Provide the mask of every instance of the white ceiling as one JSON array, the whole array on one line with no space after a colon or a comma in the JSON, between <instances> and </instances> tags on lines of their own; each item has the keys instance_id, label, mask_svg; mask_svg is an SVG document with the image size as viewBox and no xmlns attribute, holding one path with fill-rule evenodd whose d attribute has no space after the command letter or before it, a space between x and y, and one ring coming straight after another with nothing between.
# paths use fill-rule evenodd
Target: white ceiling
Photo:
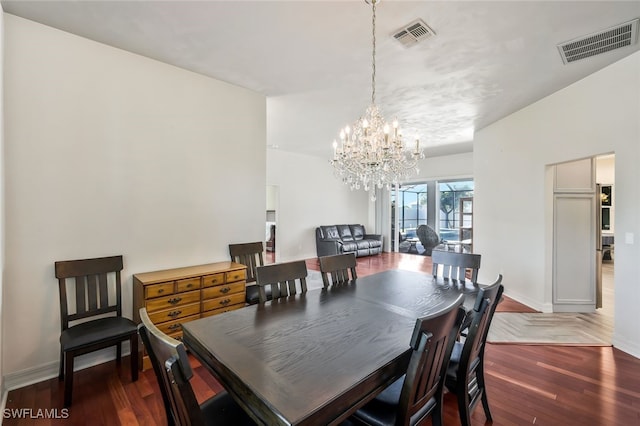
<instances>
[{"instance_id":1,"label":"white ceiling","mask_svg":"<svg viewBox=\"0 0 640 426\"><path fill-rule=\"evenodd\" d=\"M338 129L360 117L371 98L371 7L361 0L321 1L50 1L1 1L4 11L31 20L260 92L267 96L267 143L288 151L328 157ZM388 119L398 116L406 136L417 136L426 147L427 157L472 150L472 133L640 49L640 44L564 65L556 45L640 17L640 1L416 1L384 0L377 8L377 102ZM436 32L436 36L408 49L390 37L396 30L420 17Z\"/></svg>"}]
</instances>

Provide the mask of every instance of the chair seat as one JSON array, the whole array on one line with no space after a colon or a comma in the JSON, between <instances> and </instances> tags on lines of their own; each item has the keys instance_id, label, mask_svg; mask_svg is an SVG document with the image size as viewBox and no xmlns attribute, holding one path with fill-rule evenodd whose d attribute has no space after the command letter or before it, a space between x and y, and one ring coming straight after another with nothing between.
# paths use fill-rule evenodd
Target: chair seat
<instances>
[{"instance_id":1,"label":"chair seat","mask_svg":"<svg viewBox=\"0 0 640 426\"><path fill-rule=\"evenodd\" d=\"M104 341L108 339L121 340L129 335L137 333L137 325L132 321L126 318L120 317L107 317L79 324L69 328L62 332L60 336L60 342L63 351L76 350L85 347L90 347L100 341Z\"/></svg>"},{"instance_id":2,"label":"chair seat","mask_svg":"<svg viewBox=\"0 0 640 426\"><path fill-rule=\"evenodd\" d=\"M254 284L246 287L246 302L251 305L259 303L259 291L258 286ZM272 300L271 286L266 286L265 289L267 300Z\"/></svg>"},{"instance_id":3,"label":"chair seat","mask_svg":"<svg viewBox=\"0 0 640 426\"><path fill-rule=\"evenodd\" d=\"M464 342L457 341L454 345L447 370L447 373L445 385L450 391L455 392L458 386L457 380L457 376L459 364L461 359L462 353L464 346ZM480 361L480 358L475 358L471 363L471 368L474 369Z\"/></svg>"},{"instance_id":4,"label":"chair seat","mask_svg":"<svg viewBox=\"0 0 640 426\"><path fill-rule=\"evenodd\" d=\"M227 392L223 390L200 405L203 416L205 420L205 424L210 426L231 425L237 426L250 425L255 425L255 423L237 403L233 399Z\"/></svg>"},{"instance_id":5,"label":"chair seat","mask_svg":"<svg viewBox=\"0 0 640 426\"><path fill-rule=\"evenodd\" d=\"M391 425L395 425L396 413L400 398L400 395L405 378L403 375L402 377L389 386L374 399L354 413L353 417L369 425L376 426Z\"/></svg>"},{"instance_id":6,"label":"chair seat","mask_svg":"<svg viewBox=\"0 0 640 426\"><path fill-rule=\"evenodd\" d=\"M356 419L372 426L391 426L396 424L396 415L404 382L406 375L404 375L389 386L371 401L357 411L353 416ZM435 398L431 398L431 400L414 415L414 418L421 418L423 414L432 410L437 402Z\"/></svg>"}]
</instances>

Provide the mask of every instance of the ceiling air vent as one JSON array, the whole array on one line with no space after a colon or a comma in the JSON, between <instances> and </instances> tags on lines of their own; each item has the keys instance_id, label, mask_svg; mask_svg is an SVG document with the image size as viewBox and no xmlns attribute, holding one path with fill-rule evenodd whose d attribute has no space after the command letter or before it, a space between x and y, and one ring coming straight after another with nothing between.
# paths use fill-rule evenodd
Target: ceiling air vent
<instances>
[{"instance_id":1,"label":"ceiling air vent","mask_svg":"<svg viewBox=\"0 0 640 426\"><path fill-rule=\"evenodd\" d=\"M565 64L620 48L636 44L638 40L638 30L639 18L608 29L572 40L558 45L558 49Z\"/></svg>"},{"instance_id":2,"label":"ceiling air vent","mask_svg":"<svg viewBox=\"0 0 640 426\"><path fill-rule=\"evenodd\" d=\"M400 42L403 46L408 47L412 46L425 39L435 36L435 32L423 21L418 19L398 30L393 33L393 37Z\"/></svg>"}]
</instances>

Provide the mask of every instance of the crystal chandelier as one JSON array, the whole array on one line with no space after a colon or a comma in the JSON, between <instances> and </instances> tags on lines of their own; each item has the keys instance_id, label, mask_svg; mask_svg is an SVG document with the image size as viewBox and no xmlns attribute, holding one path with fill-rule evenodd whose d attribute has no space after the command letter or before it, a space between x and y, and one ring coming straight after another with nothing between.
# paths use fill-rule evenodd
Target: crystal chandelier
<instances>
[{"instance_id":1,"label":"crystal chandelier","mask_svg":"<svg viewBox=\"0 0 640 426\"><path fill-rule=\"evenodd\" d=\"M389 189L414 173L418 174L417 161L425 157L418 140L416 140L414 149L410 152L405 149L397 119L394 119L390 126L385 120L375 102L375 85L376 67L375 63L376 45L376 5L382 0L365 0L365 2L372 5L372 86L371 105L366 109L365 114L356 121L351 127L347 126L340 131L340 144L334 139L333 146L333 158L331 162L335 172L352 190L361 188L369 193L372 201L376 200L375 189L385 187Z\"/></svg>"}]
</instances>

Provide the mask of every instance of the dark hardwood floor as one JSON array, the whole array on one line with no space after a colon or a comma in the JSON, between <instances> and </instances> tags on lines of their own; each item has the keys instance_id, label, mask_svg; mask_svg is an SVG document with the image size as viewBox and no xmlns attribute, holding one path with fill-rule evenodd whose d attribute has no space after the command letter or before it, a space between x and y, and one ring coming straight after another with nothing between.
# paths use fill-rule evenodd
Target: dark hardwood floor
<instances>
[{"instance_id":1,"label":"dark hardwood floor","mask_svg":"<svg viewBox=\"0 0 640 426\"><path fill-rule=\"evenodd\" d=\"M486 351L486 373L488 396L495 425L565 425L614 426L640 425L640 360L611 347L584 347L497 345L488 344ZM127 359L118 367L112 362L76 372L73 404L67 413L62 410L63 386L56 378L9 392L4 415L4 425L87 425L166 425L164 410L153 370L144 371L137 382L131 383ZM363 276L390 268L397 268L429 272L431 268L430 258L417 255L386 253L380 256L358 259L358 275ZM199 399L204 400L222 389L204 367L192 359L195 374L192 384ZM459 425L456 402L452 395L445 395L445 425ZM497 310L508 311L534 311L506 297ZM477 405L472 417L473 426L484 425L486 420L481 405ZM316 258L306 261L309 269L318 270ZM10 415L19 412L36 418L19 419ZM47 413L67 418L46 419ZM508 287L508 276L502 282Z\"/></svg>"}]
</instances>

